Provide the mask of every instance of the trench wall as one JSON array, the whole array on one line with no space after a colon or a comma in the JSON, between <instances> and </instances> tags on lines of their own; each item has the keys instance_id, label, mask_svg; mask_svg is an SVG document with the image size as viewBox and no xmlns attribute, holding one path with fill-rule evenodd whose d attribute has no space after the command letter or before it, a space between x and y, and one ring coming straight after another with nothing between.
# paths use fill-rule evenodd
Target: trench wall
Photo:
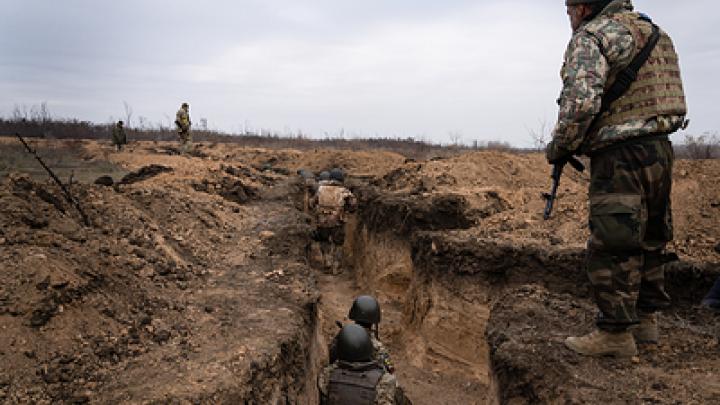
<instances>
[{"instance_id":1,"label":"trench wall","mask_svg":"<svg viewBox=\"0 0 720 405\"><path fill-rule=\"evenodd\" d=\"M403 330L393 337L405 342L405 349L417 367L432 367L442 364L464 376L471 376L488 386L487 403L532 402L540 390L532 384L542 384L542 377L532 377L532 368L544 367L537 364L538 359L517 348L515 352L498 351L497 328L504 322L515 322L501 309L527 293L523 289L540 289L558 302L543 322L542 316L519 319L515 329L520 333L537 328L537 321L552 324L563 310L573 314L593 314L589 285L584 270L584 250L553 246L547 248L535 244L504 240L475 238L469 228L482 225L482 220L470 217L461 196L435 196L431 199L407 199L375 195L348 225L346 255L355 270L356 280L360 286L403 307ZM701 265L678 261L667 266L667 288L677 306L690 306L699 301L719 274L714 265ZM488 324L494 316L495 308L500 308L492 331L488 332ZM546 296L539 293L529 292L529 296ZM572 304L575 299L581 300L583 304Z\"/></svg>"}]
</instances>

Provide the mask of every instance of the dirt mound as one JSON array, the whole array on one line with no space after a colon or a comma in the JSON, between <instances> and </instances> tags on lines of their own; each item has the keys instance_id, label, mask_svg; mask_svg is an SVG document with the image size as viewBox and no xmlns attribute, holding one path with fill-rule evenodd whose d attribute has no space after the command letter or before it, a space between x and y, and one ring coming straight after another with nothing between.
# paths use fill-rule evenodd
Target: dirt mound
<instances>
[{"instance_id":1,"label":"dirt mound","mask_svg":"<svg viewBox=\"0 0 720 405\"><path fill-rule=\"evenodd\" d=\"M301 247L295 250L260 236L275 233L283 235L283 242L302 247L309 231L297 225L305 223L288 200L273 200L257 206L240 206L217 195L193 191L189 184L217 171L214 165L194 163L184 156L167 157L169 165L149 166L147 155L133 179L146 179L116 188L74 185L73 192L89 215L93 226L83 227L52 184L35 182L26 176L11 175L0 187L0 308L0 346L7 349L0 351L0 402L18 403L59 402L138 402L179 398L189 401L249 401L264 404L281 397L291 402L307 402L312 395L303 381L311 338L309 329L315 299ZM186 163L203 167L188 181ZM136 153L127 167L143 161ZM148 177L163 171L164 176Z\"/></svg>"}]
</instances>

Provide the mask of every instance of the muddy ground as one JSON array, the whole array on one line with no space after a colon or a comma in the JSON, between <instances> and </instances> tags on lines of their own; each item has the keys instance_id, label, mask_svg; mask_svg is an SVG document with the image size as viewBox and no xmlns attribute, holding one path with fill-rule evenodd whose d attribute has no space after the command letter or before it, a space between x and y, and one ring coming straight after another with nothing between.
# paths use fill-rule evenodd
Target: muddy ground
<instances>
[{"instance_id":1,"label":"muddy ground","mask_svg":"<svg viewBox=\"0 0 720 405\"><path fill-rule=\"evenodd\" d=\"M180 156L172 143L139 142L116 154L108 144L86 141L37 141L33 143L47 156L61 149L68 158L61 165L79 180L72 188L91 221L83 227L75 209L63 200L59 191L19 153L11 138L0 138L0 263L0 400L9 403L317 403L315 376L326 355L326 345L356 294L377 294L383 308L382 337L391 350L401 384L414 404L551 403L710 403L720 401L718 316L700 310L696 304L718 274L716 245L720 242L720 161L678 161L673 194L676 235L672 248L682 259L668 270L668 285L676 305L661 316L663 340L659 346L642 348L639 357L628 361L578 358L565 350L561 341L568 334L589 331L594 314L581 266L585 239L587 174L566 172L553 220L543 222L541 192L549 188L548 170L540 154L472 153L450 158L413 161L391 152L365 151L248 149L226 144L200 144L192 154ZM304 255L312 220L301 211L301 189L295 171L301 168L318 170L341 166L351 174L348 183L360 198L361 208L347 225L344 274L334 278L309 268ZM92 183L102 175L111 175L113 182Z\"/></svg>"}]
</instances>

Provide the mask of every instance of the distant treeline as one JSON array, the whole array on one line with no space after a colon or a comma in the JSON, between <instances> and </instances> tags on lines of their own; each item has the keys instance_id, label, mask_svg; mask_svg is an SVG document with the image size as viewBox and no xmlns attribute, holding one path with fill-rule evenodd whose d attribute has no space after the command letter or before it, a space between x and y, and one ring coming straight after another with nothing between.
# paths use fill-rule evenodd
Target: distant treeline
<instances>
[{"instance_id":1,"label":"distant treeline","mask_svg":"<svg viewBox=\"0 0 720 405\"><path fill-rule=\"evenodd\" d=\"M485 142L476 141L469 145L462 144L444 145L436 144L412 138L355 138L329 137L322 139L315 139L300 135L279 134L264 129L261 133L248 132L241 134L230 134L209 130L199 130L193 129L192 134L194 142L227 143L235 143L245 147L306 149L327 148L360 150L379 149L395 152L411 158L423 158L431 156L449 156L464 151L487 149L520 152L530 151L513 148L509 143L493 141ZM0 119L0 135L9 135L17 133L27 137L37 137L49 139L87 139L106 140L110 139L113 124L99 124L71 119L67 120L49 119ZM178 139L175 130L159 127L161 128L125 128L129 141L174 141Z\"/></svg>"},{"instance_id":2,"label":"distant treeline","mask_svg":"<svg viewBox=\"0 0 720 405\"><path fill-rule=\"evenodd\" d=\"M283 134L267 130L263 130L259 133L249 131L241 134L229 134L211 130L193 129L192 133L194 142L227 143L235 143L245 147L306 149L327 148L361 150L380 149L398 153L410 158L426 158L436 156L449 156L468 151L479 150L494 150L518 153L525 153L541 150L541 147L524 149L512 147L509 143L497 141L473 141L470 145L457 142L449 145L442 145L412 138L357 138L327 137L323 139L315 139L302 135ZM113 124L100 124L72 119L56 119L41 115L28 119L0 119L0 135L10 135L17 133L27 137L38 137L50 139L86 139L109 140ZM686 135L683 143L674 143L676 155L680 158L701 159L720 158L720 139L717 134L708 133L698 136ZM177 141L177 133L169 127L158 126L153 128L125 128L129 141Z\"/></svg>"}]
</instances>

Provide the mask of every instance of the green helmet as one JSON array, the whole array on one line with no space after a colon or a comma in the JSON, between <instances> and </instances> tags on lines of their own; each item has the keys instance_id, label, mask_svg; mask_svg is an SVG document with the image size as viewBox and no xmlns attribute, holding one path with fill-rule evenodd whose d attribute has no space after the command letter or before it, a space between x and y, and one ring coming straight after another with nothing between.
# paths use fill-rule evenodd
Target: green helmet
<instances>
[{"instance_id":1,"label":"green helmet","mask_svg":"<svg viewBox=\"0 0 720 405\"><path fill-rule=\"evenodd\" d=\"M374 324L379 324L381 320L381 310L378 302L373 296L360 296L355 299L349 312L348 318L359 324L368 326Z\"/></svg>"},{"instance_id":2,"label":"green helmet","mask_svg":"<svg viewBox=\"0 0 720 405\"><path fill-rule=\"evenodd\" d=\"M344 174L341 168L335 168L330 171L330 179L341 183L344 182Z\"/></svg>"},{"instance_id":3,"label":"green helmet","mask_svg":"<svg viewBox=\"0 0 720 405\"><path fill-rule=\"evenodd\" d=\"M343 361L350 362L364 362L371 361L373 357L373 347L371 339L367 331L361 326L353 324L349 324L342 327L338 337L338 358Z\"/></svg>"}]
</instances>

